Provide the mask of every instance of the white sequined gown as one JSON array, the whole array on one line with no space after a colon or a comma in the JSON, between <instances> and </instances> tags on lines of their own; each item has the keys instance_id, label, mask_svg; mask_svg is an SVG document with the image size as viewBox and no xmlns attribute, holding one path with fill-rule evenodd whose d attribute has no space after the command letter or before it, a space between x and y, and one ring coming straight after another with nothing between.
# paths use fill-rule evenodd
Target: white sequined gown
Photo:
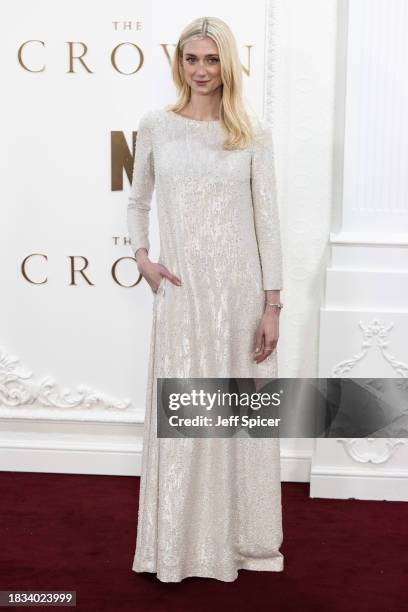
<instances>
[{"instance_id":1,"label":"white sequined gown","mask_svg":"<svg viewBox=\"0 0 408 612\"><path fill-rule=\"evenodd\" d=\"M176 286L163 277L157 293L153 294L153 319L150 348L136 550L132 569L137 572L155 572L160 581L177 582L188 576L210 577L224 581L235 581L238 569L283 571L281 491L279 439L275 438L160 438L156 437L156 377L243 377L266 378L277 376L277 351L259 365L251 359L257 327L264 309L264 289L282 289L282 261L271 128L265 121L254 117L257 133L257 140L244 151L226 151L222 149L224 133L220 122L192 120L161 108L144 113L139 123L132 181L127 216L133 254L141 245L149 249L149 215L152 193L155 188L160 236L160 262L182 279L182 286Z\"/></svg>"}]
</instances>

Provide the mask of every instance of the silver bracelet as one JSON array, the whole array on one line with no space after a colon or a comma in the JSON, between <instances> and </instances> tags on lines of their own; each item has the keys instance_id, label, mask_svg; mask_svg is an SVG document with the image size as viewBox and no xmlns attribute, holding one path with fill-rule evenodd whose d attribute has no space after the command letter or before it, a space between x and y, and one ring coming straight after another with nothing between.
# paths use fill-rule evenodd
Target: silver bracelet
<instances>
[{"instance_id":1,"label":"silver bracelet","mask_svg":"<svg viewBox=\"0 0 408 612\"><path fill-rule=\"evenodd\" d=\"M266 305L271 306L275 306L279 308L280 311L283 307L283 303L282 302L278 303L274 303L266 301L265 304Z\"/></svg>"}]
</instances>

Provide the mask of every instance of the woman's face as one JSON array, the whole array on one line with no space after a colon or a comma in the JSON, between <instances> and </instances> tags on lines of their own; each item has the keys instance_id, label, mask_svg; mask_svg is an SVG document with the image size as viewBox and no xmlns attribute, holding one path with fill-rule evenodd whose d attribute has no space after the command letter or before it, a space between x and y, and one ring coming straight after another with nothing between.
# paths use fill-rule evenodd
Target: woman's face
<instances>
[{"instance_id":1,"label":"woman's face","mask_svg":"<svg viewBox=\"0 0 408 612\"><path fill-rule=\"evenodd\" d=\"M186 80L193 92L203 95L207 95L212 93L222 85L221 74L220 60L217 46L214 40L208 37L189 41L183 46L182 66Z\"/></svg>"}]
</instances>

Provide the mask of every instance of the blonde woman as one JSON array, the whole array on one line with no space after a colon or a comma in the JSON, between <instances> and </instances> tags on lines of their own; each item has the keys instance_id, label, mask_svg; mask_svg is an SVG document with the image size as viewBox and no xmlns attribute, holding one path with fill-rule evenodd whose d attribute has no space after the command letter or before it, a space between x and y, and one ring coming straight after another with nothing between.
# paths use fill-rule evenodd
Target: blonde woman
<instances>
[{"instance_id":1,"label":"blonde woman","mask_svg":"<svg viewBox=\"0 0 408 612\"><path fill-rule=\"evenodd\" d=\"M156 573L159 581L178 582L189 576L209 577L224 581L235 581L239 570L283 571L281 496L279 438L157 438L156 378L276 377L282 273L282 261L271 130L268 124L245 111L242 94L242 70L234 37L226 23L212 16L194 20L182 31L173 56L172 74L179 95L174 105L145 112L139 123L128 213L129 234L138 269L151 288L154 298L136 547L133 571ZM160 236L160 255L158 263L149 258L149 212L155 188Z\"/></svg>"}]
</instances>

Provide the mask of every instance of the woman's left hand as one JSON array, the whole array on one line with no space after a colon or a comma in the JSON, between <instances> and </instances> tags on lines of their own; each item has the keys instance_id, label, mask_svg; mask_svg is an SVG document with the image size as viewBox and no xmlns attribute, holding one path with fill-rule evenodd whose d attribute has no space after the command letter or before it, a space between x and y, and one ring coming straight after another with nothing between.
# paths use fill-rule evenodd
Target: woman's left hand
<instances>
[{"instance_id":1,"label":"woman's left hand","mask_svg":"<svg viewBox=\"0 0 408 612\"><path fill-rule=\"evenodd\" d=\"M266 308L259 324L255 340L255 349L253 356L254 361L259 364L267 358L276 348L279 336L279 318L280 314L279 311L274 308L266 307Z\"/></svg>"}]
</instances>

